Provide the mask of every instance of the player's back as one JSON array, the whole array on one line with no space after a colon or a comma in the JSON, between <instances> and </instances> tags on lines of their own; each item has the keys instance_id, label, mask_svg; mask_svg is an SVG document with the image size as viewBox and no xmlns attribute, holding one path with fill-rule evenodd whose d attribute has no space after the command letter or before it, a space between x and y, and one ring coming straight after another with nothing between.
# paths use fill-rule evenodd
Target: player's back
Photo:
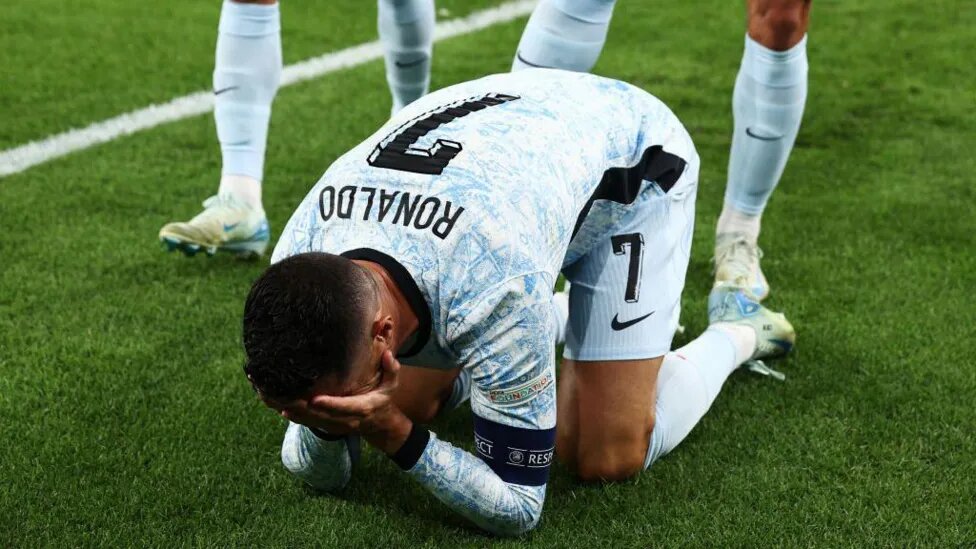
<instances>
[{"instance_id":1,"label":"player's back","mask_svg":"<svg viewBox=\"0 0 976 549\"><path fill-rule=\"evenodd\" d=\"M532 70L491 76L437 91L408 106L368 139L335 162L319 183L319 216L335 230L356 232L380 230L388 240L413 233L424 238L440 257L465 258L487 253L504 260L510 273L545 271L554 276L561 266L578 218L610 167L629 167L641 159L638 145L647 127L660 128L662 135L655 140L664 143L676 129L681 139L688 138L675 117L660 101L628 84L591 75L550 70Z\"/></svg>"}]
</instances>

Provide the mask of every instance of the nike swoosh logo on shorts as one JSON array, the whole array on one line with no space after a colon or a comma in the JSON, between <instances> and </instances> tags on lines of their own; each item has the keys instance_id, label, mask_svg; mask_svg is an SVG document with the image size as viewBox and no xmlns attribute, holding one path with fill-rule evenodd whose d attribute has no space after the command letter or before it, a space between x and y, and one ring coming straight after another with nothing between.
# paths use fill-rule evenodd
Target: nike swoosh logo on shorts
<instances>
[{"instance_id":1,"label":"nike swoosh logo on shorts","mask_svg":"<svg viewBox=\"0 0 976 549\"><path fill-rule=\"evenodd\" d=\"M784 136L766 136L757 134L752 131L751 127L746 127L745 133L749 136L753 138L765 141L775 141L780 139Z\"/></svg>"},{"instance_id":2,"label":"nike swoosh logo on shorts","mask_svg":"<svg viewBox=\"0 0 976 549\"><path fill-rule=\"evenodd\" d=\"M653 315L655 311L652 312L637 318L628 321L620 322L618 319L618 315L615 315L611 322L611 328L615 331L620 331L632 326Z\"/></svg>"},{"instance_id":3,"label":"nike swoosh logo on shorts","mask_svg":"<svg viewBox=\"0 0 976 549\"><path fill-rule=\"evenodd\" d=\"M239 87L237 86L228 86L230 87L226 87L219 90L214 90L214 92L213 92L215 96L231 90L236 89Z\"/></svg>"}]
</instances>

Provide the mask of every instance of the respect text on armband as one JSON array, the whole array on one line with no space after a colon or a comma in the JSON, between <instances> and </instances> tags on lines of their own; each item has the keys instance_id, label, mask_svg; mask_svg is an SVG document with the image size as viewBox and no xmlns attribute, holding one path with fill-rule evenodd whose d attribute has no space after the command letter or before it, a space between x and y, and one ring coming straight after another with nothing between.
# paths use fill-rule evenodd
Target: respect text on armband
<instances>
[{"instance_id":1,"label":"respect text on armband","mask_svg":"<svg viewBox=\"0 0 976 549\"><path fill-rule=\"evenodd\" d=\"M496 454L496 443L475 432L475 446L478 453L483 459L491 461L497 458L506 465L520 467L547 467L551 464L554 452L554 447L539 449L534 449L510 446L501 447Z\"/></svg>"},{"instance_id":2,"label":"respect text on armband","mask_svg":"<svg viewBox=\"0 0 976 549\"><path fill-rule=\"evenodd\" d=\"M318 203L320 216L323 221L334 219L352 219L354 215L361 216L362 221L372 221L410 227L420 230L430 230L432 234L441 239L446 239L453 230L465 209L448 200L443 200L435 196L427 196L417 193L388 190L376 187L364 187L349 185L338 188L327 184L320 192Z\"/></svg>"},{"instance_id":3,"label":"respect text on armband","mask_svg":"<svg viewBox=\"0 0 976 549\"><path fill-rule=\"evenodd\" d=\"M476 414L474 418L474 428L475 450L478 455L504 482L532 486L544 485L547 481L549 468L553 460L555 440L555 428L543 429L522 428L498 423L481 417Z\"/></svg>"}]
</instances>

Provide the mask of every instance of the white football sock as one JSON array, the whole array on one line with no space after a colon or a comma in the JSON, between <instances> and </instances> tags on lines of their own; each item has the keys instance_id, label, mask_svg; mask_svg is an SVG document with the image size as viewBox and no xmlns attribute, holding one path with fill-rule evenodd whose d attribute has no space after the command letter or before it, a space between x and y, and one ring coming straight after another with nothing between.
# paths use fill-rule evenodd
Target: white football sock
<instances>
[{"instance_id":1,"label":"white football sock","mask_svg":"<svg viewBox=\"0 0 976 549\"><path fill-rule=\"evenodd\" d=\"M655 410L655 423L644 466L648 467L659 458L672 450L686 437L707 411L719 393L727 377L744 361L752 355L756 344L756 333L751 327L720 323L710 327L700 336L683 347L665 355L657 380L657 396Z\"/></svg>"},{"instance_id":2,"label":"white football sock","mask_svg":"<svg viewBox=\"0 0 976 549\"><path fill-rule=\"evenodd\" d=\"M542 0L535 8L521 38L512 67L512 71L534 67L557 68L582 72L590 71L595 64L603 48L614 5L614 0Z\"/></svg>"},{"instance_id":3,"label":"white football sock","mask_svg":"<svg viewBox=\"0 0 976 549\"><path fill-rule=\"evenodd\" d=\"M261 183L257 180L251 177L239 175L223 175L221 178L218 193L222 195L231 195L252 208L259 211L263 210L261 195Z\"/></svg>"},{"instance_id":4,"label":"white football sock","mask_svg":"<svg viewBox=\"0 0 976 549\"><path fill-rule=\"evenodd\" d=\"M783 172L800 126L807 93L807 74L806 37L787 51L771 51L746 35L745 48L733 95L734 131L730 156L725 204L739 212L756 216L760 215Z\"/></svg>"},{"instance_id":5,"label":"white football sock","mask_svg":"<svg viewBox=\"0 0 976 549\"><path fill-rule=\"evenodd\" d=\"M717 224L716 233L721 234L738 233L743 234L754 244L758 241L761 225L761 215L755 214L749 214L736 210L727 201L724 205Z\"/></svg>"},{"instance_id":6,"label":"white football sock","mask_svg":"<svg viewBox=\"0 0 976 549\"><path fill-rule=\"evenodd\" d=\"M728 322L718 322L710 325L709 330L716 330L725 334L729 339L733 345L735 354L734 361L737 367L750 359L755 352L758 344L756 330L750 326Z\"/></svg>"},{"instance_id":7,"label":"white football sock","mask_svg":"<svg viewBox=\"0 0 976 549\"><path fill-rule=\"evenodd\" d=\"M435 12L433 0L378 0L378 26L380 38L385 50L385 61L387 81L393 97L393 113L426 94L429 86Z\"/></svg>"},{"instance_id":8,"label":"white football sock","mask_svg":"<svg viewBox=\"0 0 976 549\"><path fill-rule=\"evenodd\" d=\"M263 176L264 157L272 102L278 88L282 66L279 11L277 3L272 5L244 4L226 0L222 8L218 34L213 82L215 97L215 118L223 159L222 175L246 176L260 182Z\"/></svg>"}]
</instances>

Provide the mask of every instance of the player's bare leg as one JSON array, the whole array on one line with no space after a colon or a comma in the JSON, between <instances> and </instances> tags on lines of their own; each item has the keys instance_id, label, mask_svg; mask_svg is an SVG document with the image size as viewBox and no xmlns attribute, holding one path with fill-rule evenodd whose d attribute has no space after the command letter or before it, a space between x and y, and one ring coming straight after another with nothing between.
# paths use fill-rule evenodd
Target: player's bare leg
<instances>
[{"instance_id":1,"label":"player's bare leg","mask_svg":"<svg viewBox=\"0 0 976 549\"><path fill-rule=\"evenodd\" d=\"M648 360L626 361L585 361L563 360L557 392L557 428L556 451L560 460L583 480L623 480L641 471L654 425L656 381L662 357Z\"/></svg>"},{"instance_id":2,"label":"player's bare leg","mask_svg":"<svg viewBox=\"0 0 976 549\"><path fill-rule=\"evenodd\" d=\"M734 132L732 141L724 206L716 230L716 285L731 285L745 290L760 301L768 295L769 286L759 267L760 252L758 246L761 215L783 172L800 126L807 93L807 73L806 40L811 0L747 0L748 26L745 50L733 93Z\"/></svg>"},{"instance_id":3,"label":"player's bare leg","mask_svg":"<svg viewBox=\"0 0 976 549\"><path fill-rule=\"evenodd\" d=\"M747 4L748 14L748 33L751 38L770 50L779 51L786 51L797 45L806 35L809 23L809 16L812 0L748 0Z\"/></svg>"},{"instance_id":4,"label":"player's bare leg","mask_svg":"<svg viewBox=\"0 0 976 549\"><path fill-rule=\"evenodd\" d=\"M216 49L213 82L216 127L222 155L222 174L217 194L204 202L204 210L190 221L169 223L160 230L159 237L169 250L180 250L189 256L203 251L211 255L217 251L225 251L244 256L261 255L268 245L270 234L261 199L265 150L272 103L278 88L282 65L279 10L276 0L225 0L222 8Z\"/></svg>"}]
</instances>

